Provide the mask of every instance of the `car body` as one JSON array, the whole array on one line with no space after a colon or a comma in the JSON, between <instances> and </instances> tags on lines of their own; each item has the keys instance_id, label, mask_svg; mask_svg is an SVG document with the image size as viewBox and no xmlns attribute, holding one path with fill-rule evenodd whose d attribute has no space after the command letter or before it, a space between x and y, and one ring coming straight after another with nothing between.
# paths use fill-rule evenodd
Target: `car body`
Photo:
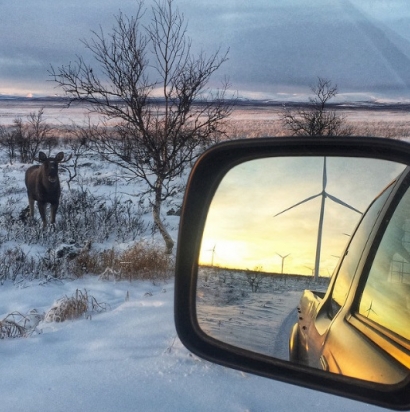
<instances>
[{"instance_id":1,"label":"car body","mask_svg":"<svg viewBox=\"0 0 410 412\"><path fill-rule=\"evenodd\" d=\"M404 172L383 191L372 203L362 218L347 246L334 273L333 278L326 293L305 290L298 305L298 319L292 330L289 345L290 360L299 363L343 375L380 383L395 383L401 381L407 376L410 363L410 280L409 227L410 212L409 203L410 168L406 168Z\"/></svg>"}]
</instances>

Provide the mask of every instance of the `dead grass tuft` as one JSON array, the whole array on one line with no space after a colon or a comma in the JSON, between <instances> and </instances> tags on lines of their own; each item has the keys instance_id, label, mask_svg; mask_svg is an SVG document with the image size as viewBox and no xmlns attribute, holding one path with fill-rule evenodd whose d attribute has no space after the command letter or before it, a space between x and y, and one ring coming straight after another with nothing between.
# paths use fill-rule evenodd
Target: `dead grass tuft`
<instances>
[{"instance_id":1,"label":"dead grass tuft","mask_svg":"<svg viewBox=\"0 0 410 412\"><path fill-rule=\"evenodd\" d=\"M10 319L8 319L8 317L14 315L12 314L10 315L9 315L4 319L0 321L0 339L11 338L23 337L26 336L26 329L15 321Z\"/></svg>"},{"instance_id":2,"label":"dead grass tuft","mask_svg":"<svg viewBox=\"0 0 410 412\"><path fill-rule=\"evenodd\" d=\"M37 330L37 325L43 320L46 322L63 322L67 320L78 318L87 314L87 318L91 318L91 313L96 312L98 313L109 309L109 305L105 303L100 303L93 296L89 295L86 290L82 291L78 289L71 298L66 296L58 300L46 314L40 314L34 309L30 311L26 316L18 312L13 312L7 315L4 319L0 320L0 339L18 338L30 336L33 332Z\"/></svg>"},{"instance_id":3,"label":"dead grass tuft","mask_svg":"<svg viewBox=\"0 0 410 412\"><path fill-rule=\"evenodd\" d=\"M0 339L13 338L25 337L30 335L35 329L39 322L43 319L43 315L39 314L36 310L32 310L26 315L24 315L19 312L13 312L7 315L4 319L0 321Z\"/></svg>"},{"instance_id":4,"label":"dead grass tuft","mask_svg":"<svg viewBox=\"0 0 410 412\"><path fill-rule=\"evenodd\" d=\"M44 322L61 322L78 318L85 315L90 312L99 312L107 310L107 304L98 302L93 296L89 296L86 290L82 291L77 289L74 295L71 297L66 296L58 300L53 306L45 315Z\"/></svg>"}]
</instances>

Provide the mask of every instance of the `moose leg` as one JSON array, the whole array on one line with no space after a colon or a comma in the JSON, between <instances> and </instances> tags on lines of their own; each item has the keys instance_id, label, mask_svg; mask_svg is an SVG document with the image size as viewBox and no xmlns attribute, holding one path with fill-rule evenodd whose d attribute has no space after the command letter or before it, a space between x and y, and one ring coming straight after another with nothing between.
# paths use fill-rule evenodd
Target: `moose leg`
<instances>
[{"instance_id":1,"label":"moose leg","mask_svg":"<svg viewBox=\"0 0 410 412\"><path fill-rule=\"evenodd\" d=\"M51 204L51 224L55 225L55 219L57 211L59 204L58 202L56 203Z\"/></svg>"},{"instance_id":2,"label":"moose leg","mask_svg":"<svg viewBox=\"0 0 410 412\"><path fill-rule=\"evenodd\" d=\"M30 197L28 197L29 202L29 206L30 216L32 219L34 216L34 199Z\"/></svg>"},{"instance_id":3,"label":"moose leg","mask_svg":"<svg viewBox=\"0 0 410 412\"><path fill-rule=\"evenodd\" d=\"M43 228L45 228L47 224L46 217L46 203L38 201L37 200L38 207L43 224Z\"/></svg>"}]
</instances>

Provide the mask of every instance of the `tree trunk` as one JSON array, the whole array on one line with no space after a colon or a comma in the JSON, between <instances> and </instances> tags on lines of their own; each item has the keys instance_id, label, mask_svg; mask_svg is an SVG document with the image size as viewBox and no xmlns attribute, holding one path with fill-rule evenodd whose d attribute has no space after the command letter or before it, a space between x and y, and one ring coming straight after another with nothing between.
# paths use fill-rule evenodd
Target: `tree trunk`
<instances>
[{"instance_id":1,"label":"tree trunk","mask_svg":"<svg viewBox=\"0 0 410 412\"><path fill-rule=\"evenodd\" d=\"M174 242L167 230L161 218L162 193L162 180L158 178L156 182L155 195L155 200L153 206L153 218L154 222L159 230L165 242L166 250L166 254L172 254L173 249L174 245Z\"/></svg>"}]
</instances>

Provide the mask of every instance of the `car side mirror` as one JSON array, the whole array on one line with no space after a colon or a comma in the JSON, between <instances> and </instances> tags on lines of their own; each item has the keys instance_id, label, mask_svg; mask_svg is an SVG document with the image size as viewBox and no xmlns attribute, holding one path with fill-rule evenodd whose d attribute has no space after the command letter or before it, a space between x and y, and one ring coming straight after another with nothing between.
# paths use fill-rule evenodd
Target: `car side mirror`
<instances>
[{"instance_id":1,"label":"car side mirror","mask_svg":"<svg viewBox=\"0 0 410 412\"><path fill-rule=\"evenodd\" d=\"M175 321L178 334L184 345L195 354L215 363L274 379L395 409L408 409L410 404L410 214L406 194L410 199L410 144L388 139L349 137L289 137L232 141L211 147L195 164L188 182L181 216L176 263L175 296ZM383 250L383 255L383 265L378 264Z\"/></svg>"}]
</instances>

